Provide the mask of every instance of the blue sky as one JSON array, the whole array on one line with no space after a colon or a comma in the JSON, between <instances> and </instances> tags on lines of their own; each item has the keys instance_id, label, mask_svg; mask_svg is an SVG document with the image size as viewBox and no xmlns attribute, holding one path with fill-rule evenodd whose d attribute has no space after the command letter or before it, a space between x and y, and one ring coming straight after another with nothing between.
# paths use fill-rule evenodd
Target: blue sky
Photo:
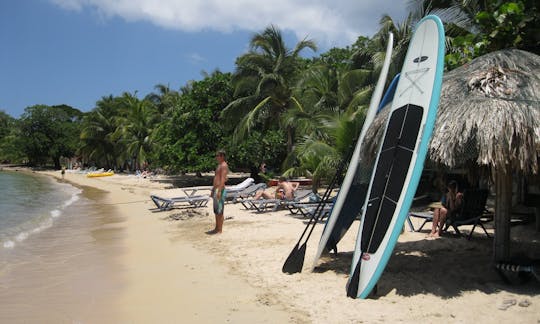
<instances>
[{"instance_id":1,"label":"blue sky","mask_svg":"<svg viewBox=\"0 0 540 324\"><path fill-rule=\"evenodd\" d=\"M378 28L378 21L383 14L389 14L398 22L406 15L406 1L381 0L275 0L266 2L251 0L0 0L0 109L18 119L25 108L37 104L55 105L64 104L86 111L93 109L96 102L104 96L136 92L140 99L154 90L156 84L165 84L177 90L191 80L201 80L203 71L211 72L217 69L223 72L234 72L234 60L248 49L249 37L272 23L284 32L287 43L291 48L300 39L307 37L312 39L320 46L317 55L335 46L342 47L352 44L359 35L371 36Z\"/></svg>"}]
</instances>

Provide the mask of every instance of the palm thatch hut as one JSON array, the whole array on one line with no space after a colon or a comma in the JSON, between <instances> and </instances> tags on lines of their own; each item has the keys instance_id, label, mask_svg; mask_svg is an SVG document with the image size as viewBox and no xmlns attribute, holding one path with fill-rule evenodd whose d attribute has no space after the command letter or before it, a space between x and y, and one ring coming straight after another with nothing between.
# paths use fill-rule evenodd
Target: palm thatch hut
<instances>
[{"instance_id":1,"label":"palm thatch hut","mask_svg":"<svg viewBox=\"0 0 540 324\"><path fill-rule=\"evenodd\" d=\"M539 171L540 143L540 56L516 49L508 49L490 53L476 59L465 65L448 72L444 76L436 124L429 150L429 160L453 168L467 166L483 167L491 171L496 193L495 204L495 224L494 257L496 261L509 259L510 218L512 199L512 174L537 175ZM382 114L374 121L367 138L378 138L377 133L382 132L382 125L386 119L386 114ZM370 152L374 153L378 143L372 142Z\"/></svg>"},{"instance_id":2,"label":"palm thatch hut","mask_svg":"<svg viewBox=\"0 0 540 324\"><path fill-rule=\"evenodd\" d=\"M473 162L477 165L486 167L492 171L496 194L495 203L495 225L494 256L495 260L506 260L509 256L510 226L510 217L512 201L512 174L537 174L539 170L540 142L540 56L516 49L509 49L489 53L445 74L442 89L434 135L430 144L429 156L431 160L451 167L455 167Z\"/></svg>"}]
</instances>

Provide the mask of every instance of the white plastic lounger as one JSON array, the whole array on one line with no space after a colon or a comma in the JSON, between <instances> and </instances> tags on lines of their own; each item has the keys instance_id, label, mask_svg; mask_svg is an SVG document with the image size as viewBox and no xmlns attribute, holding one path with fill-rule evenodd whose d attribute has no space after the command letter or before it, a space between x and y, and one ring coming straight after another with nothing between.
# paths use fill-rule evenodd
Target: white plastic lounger
<instances>
[{"instance_id":1,"label":"white plastic lounger","mask_svg":"<svg viewBox=\"0 0 540 324\"><path fill-rule=\"evenodd\" d=\"M228 193L238 192L247 188L253 184L254 183L254 179L250 177L248 178L247 178L242 182L238 184L230 186L226 186L226 189Z\"/></svg>"}]
</instances>

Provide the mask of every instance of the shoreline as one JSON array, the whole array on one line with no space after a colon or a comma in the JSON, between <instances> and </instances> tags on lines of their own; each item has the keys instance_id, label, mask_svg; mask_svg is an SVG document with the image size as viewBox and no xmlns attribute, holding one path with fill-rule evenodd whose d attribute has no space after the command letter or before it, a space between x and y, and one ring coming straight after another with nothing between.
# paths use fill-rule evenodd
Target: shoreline
<instances>
[{"instance_id":1,"label":"shoreline","mask_svg":"<svg viewBox=\"0 0 540 324\"><path fill-rule=\"evenodd\" d=\"M122 228L122 233L115 244L120 244L123 249L114 257L121 269L117 275L126 283L111 300L121 321L139 322L184 320L194 322L291 322L295 323L406 322L491 322L495 320L537 324L540 319L540 284L533 281L526 285L506 286L491 268L491 241L475 235L471 241L451 236L433 240L426 239L426 233L405 232L401 235L393 255L379 283L378 296L367 300L353 300L345 296L345 289L358 223L354 224L344 238L338 255L324 257L314 273L310 269L323 225L318 224L309 242L302 274L286 275L281 272L281 267L308 220L290 215L288 211L257 213L244 210L240 204L226 204L224 234L209 237L203 233L214 225L211 206L195 209L177 209L157 213L151 211L150 193L164 189L165 185L121 175L92 179L66 172L66 180L77 186L88 186L107 191L102 203L116 206L115 212L124 219L114 226ZM60 179L60 171L38 171L43 174ZM517 302L504 310L500 309L508 300ZM524 307L517 305L526 299L530 305Z\"/></svg>"}]
</instances>

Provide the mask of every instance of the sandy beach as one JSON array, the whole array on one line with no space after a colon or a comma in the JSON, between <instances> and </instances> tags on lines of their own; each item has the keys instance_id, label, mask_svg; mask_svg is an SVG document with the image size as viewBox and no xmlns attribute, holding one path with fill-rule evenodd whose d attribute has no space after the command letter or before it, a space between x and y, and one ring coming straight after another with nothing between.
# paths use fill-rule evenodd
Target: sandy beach
<instances>
[{"instance_id":1,"label":"sandy beach","mask_svg":"<svg viewBox=\"0 0 540 324\"><path fill-rule=\"evenodd\" d=\"M292 275L282 274L281 268L308 220L283 211L258 213L244 209L241 204L226 204L224 234L211 236L204 233L214 226L211 205L199 208L179 208L161 212L152 211L154 206L148 195L162 192L169 185L133 176L117 175L99 178L87 178L84 174L68 173L63 180L85 189L100 190L96 198L100 204L103 219L93 236L106 255L106 262L112 264L103 269L104 281L94 278L106 293L98 300L84 300L76 290L72 291L73 302L66 305L62 311L65 316L59 317L47 304L46 299L40 301L38 312L42 317L24 316L25 307L11 314L10 322L144 323L372 323L376 322L431 323L439 322L462 323L490 323L494 321L518 323L540 323L540 284L533 280L525 284L505 285L491 265L492 241L478 232L471 241L450 234L434 241L427 239L427 232L411 232L406 229L400 237L394 253L379 283L377 296L366 300L354 300L346 297L345 290L358 223L354 224L339 246L340 254L324 257L313 273L311 267L323 224L318 224L309 242L302 273ZM528 232L527 240L536 242L528 251L540 259L540 234ZM81 284L75 267L63 284L92 287L92 283ZM52 285L42 293L54 294L59 287ZM21 300L33 293L27 290L14 300ZM40 172L59 179L61 172ZM523 247L517 241L515 248Z\"/></svg>"}]
</instances>

